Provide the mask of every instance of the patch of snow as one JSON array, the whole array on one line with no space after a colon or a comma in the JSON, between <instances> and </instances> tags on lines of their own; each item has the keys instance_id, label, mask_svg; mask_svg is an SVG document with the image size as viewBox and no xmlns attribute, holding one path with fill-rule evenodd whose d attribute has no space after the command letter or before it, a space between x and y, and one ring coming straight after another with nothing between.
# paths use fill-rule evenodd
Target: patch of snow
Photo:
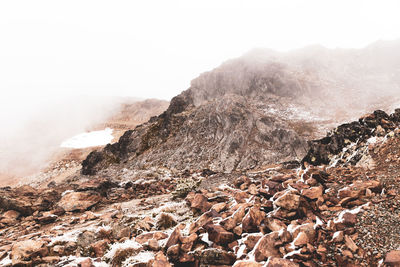
<instances>
[{"instance_id":1,"label":"patch of snow","mask_svg":"<svg viewBox=\"0 0 400 267\"><path fill-rule=\"evenodd\" d=\"M98 233L102 230L107 231L111 231L111 229L112 229L110 225L104 225L100 226L98 229L97 227L96 233Z\"/></svg>"},{"instance_id":2,"label":"patch of snow","mask_svg":"<svg viewBox=\"0 0 400 267\"><path fill-rule=\"evenodd\" d=\"M362 211L363 211L363 208L369 206L370 204L369 202L361 206L359 206L355 208L350 210L348 209L344 210L339 213L338 218L334 219L334 224L343 222L344 218L343 219L344 214L349 213L353 214L357 214Z\"/></svg>"},{"instance_id":3,"label":"patch of snow","mask_svg":"<svg viewBox=\"0 0 400 267\"><path fill-rule=\"evenodd\" d=\"M199 235L201 236L201 240L206 243L207 243L209 247L211 247L213 243L213 242L209 240L209 238L208 233L203 233L205 234Z\"/></svg>"},{"instance_id":4,"label":"patch of snow","mask_svg":"<svg viewBox=\"0 0 400 267\"><path fill-rule=\"evenodd\" d=\"M122 266L125 267L131 266L135 263L146 263L153 259L154 259L154 253L149 251L142 251L136 255L128 258L122 263Z\"/></svg>"},{"instance_id":5,"label":"patch of snow","mask_svg":"<svg viewBox=\"0 0 400 267\"><path fill-rule=\"evenodd\" d=\"M108 128L105 129L100 131L95 131L83 133L77 135L73 137L62 142L60 146L66 148L85 148L89 147L105 145L111 142L114 138L112 134L113 130L114 129Z\"/></svg>"},{"instance_id":6,"label":"patch of snow","mask_svg":"<svg viewBox=\"0 0 400 267\"><path fill-rule=\"evenodd\" d=\"M338 238L341 233L341 231L338 231L334 233L332 238L333 240L337 238Z\"/></svg>"},{"instance_id":7,"label":"patch of snow","mask_svg":"<svg viewBox=\"0 0 400 267\"><path fill-rule=\"evenodd\" d=\"M139 250L143 247L137 242L133 240L126 240L125 242L121 243L116 243L112 244L112 245L108 251L104 256L105 259L110 259L110 260L114 257L116 252L119 250L129 249L130 248Z\"/></svg>"},{"instance_id":8,"label":"patch of snow","mask_svg":"<svg viewBox=\"0 0 400 267\"><path fill-rule=\"evenodd\" d=\"M67 190L63 192L61 196L63 197L64 196L75 191L72 190Z\"/></svg>"},{"instance_id":9,"label":"patch of snow","mask_svg":"<svg viewBox=\"0 0 400 267\"><path fill-rule=\"evenodd\" d=\"M11 266L12 264L12 262L10 258L10 252L7 256L0 261L0 266Z\"/></svg>"},{"instance_id":10,"label":"patch of snow","mask_svg":"<svg viewBox=\"0 0 400 267\"><path fill-rule=\"evenodd\" d=\"M289 257L293 256L297 254L301 254L301 248L297 250L295 250L287 254L283 257L285 259Z\"/></svg>"},{"instance_id":11,"label":"patch of snow","mask_svg":"<svg viewBox=\"0 0 400 267\"><path fill-rule=\"evenodd\" d=\"M316 229L320 226L323 226L324 224L322 220L318 217L316 217L316 222L314 226L314 229Z\"/></svg>"},{"instance_id":12,"label":"patch of snow","mask_svg":"<svg viewBox=\"0 0 400 267\"><path fill-rule=\"evenodd\" d=\"M77 240L78 235L83 231L85 230L89 231L94 230L94 226L92 226L90 227L77 229L67 232L62 235L51 238L51 242L50 242L49 246L53 246L54 245L58 242L67 242L71 241L76 242Z\"/></svg>"},{"instance_id":13,"label":"patch of snow","mask_svg":"<svg viewBox=\"0 0 400 267\"><path fill-rule=\"evenodd\" d=\"M226 184L221 184L218 188L218 189L223 191L227 189L230 190L234 190L236 189Z\"/></svg>"}]
</instances>

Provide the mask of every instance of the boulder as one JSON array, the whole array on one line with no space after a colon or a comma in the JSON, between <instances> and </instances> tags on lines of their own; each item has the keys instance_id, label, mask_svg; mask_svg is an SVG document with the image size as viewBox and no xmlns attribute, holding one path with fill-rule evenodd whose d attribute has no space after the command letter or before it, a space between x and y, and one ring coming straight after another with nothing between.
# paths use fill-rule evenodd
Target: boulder
<instances>
[{"instance_id":1,"label":"boulder","mask_svg":"<svg viewBox=\"0 0 400 267\"><path fill-rule=\"evenodd\" d=\"M290 211L294 211L298 209L300 204L300 196L291 191L288 191L274 201L274 204L279 207L283 208Z\"/></svg>"},{"instance_id":2,"label":"boulder","mask_svg":"<svg viewBox=\"0 0 400 267\"><path fill-rule=\"evenodd\" d=\"M244 232L253 232L258 230L261 223L264 220L266 216L264 212L260 210L260 206L258 205L253 206L255 207L250 208L248 212L244 218L242 222L242 228Z\"/></svg>"},{"instance_id":3,"label":"boulder","mask_svg":"<svg viewBox=\"0 0 400 267\"><path fill-rule=\"evenodd\" d=\"M193 254L194 258L200 262L201 264L208 265L229 265L231 266L236 260L236 256L234 253L214 248L209 248L211 249L200 250L192 252L189 254Z\"/></svg>"},{"instance_id":4,"label":"boulder","mask_svg":"<svg viewBox=\"0 0 400 267\"><path fill-rule=\"evenodd\" d=\"M307 189L303 189L301 192L301 194L307 198L312 199L310 200L315 200L321 198L323 194L323 187L321 186L317 186L319 187L312 187Z\"/></svg>"},{"instance_id":5,"label":"boulder","mask_svg":"<svg viewBox=\"0 0 400 267\"><path fill-rule=\"evenodd\" d=\"M259 240L263 237L262 233L253 233L255 234L251 234L247 235L245 239L244 238L244 243L249 251L253 250L253 249Z\"/></svg>"},{"instance_id":6,"label":"boulder","mask_svg":"<svg viewBox=\"0 0 400 267\"><path fill-rule=\"evenodd\" d=\"M168 229L176 225L177 223L176 219L170 214L164 213L162 213L158 215L156 219L156 228L160 230L163 230Z\"/></svg>"},{"instance_id":7,"label":"boulder","mask_svg":"<svg viewBox=\"0 0 400 267\"><path fill-rule=\"evenodd\" d=\"M166 245L165 244L166 249L168 249L172 246L179 244L179 242L181 238L181 231L184 227L184 225L178 225L171 234L168 239Z\"/></svg>"},{"instance_id":8,"label":"boulder","mask_svg":"<svg viewBox=\"0 0 400 267\"><path fill-rule=\"evenodd\" d=\"M223 227L219 225L215 225L211 223L204 226L204 227L208 233L209 237L209 240L217 244L221 245L225 245L233 241L234 239L234 234L225 230Z\"/></svg>"},{"instance_id":9,"label":"boulder","mask_svg":"<svg viewBox=\"0 0 400 267\"><path fill-rule=\"evenodd\" d=\"M45 256L48 254L48 250L44 241L26 240L13 244L11 251L10 257L13 265L21 265L23 266L28 265L32 265L32 262L34 262L35 258L40 257L40 258Z\"/></svg>"},{"instance_id":10,"label":"boulder","mask_svg":"<svg viewBox=\"0 0 400 267\"><path fill-rule=\"evenodd\" d=\"M97 257L103 257L106 252L108 248L110 241L106 239L104 239L96 242L90 245L90 249L96 258Z\"/></svg>"},{"instance_id":11,"label":"boulder","mask_svg":"<svg viewBox=\"0 0 400 267\"><path fill-rule=\"evenodd\" d=\"M100 195L95 192L85 191L87 192L71 192L64 195L58 203L57 205L62 208L66 211L84 211L91 207L95 205L99 202L101 198Z\"/></svg>"},{"instance_id":12,"label":"boulder","mask_svg":"<svg viewBox=\"0 0 400 267\"><path fill-rule=\"evenodd\" d=\"M172 266L168 261L165 255L164 255L161 251L156 254L154 259L149 261L147 265L147 267L170 267Z\"/></svg>"},{"instance_id":13,"label":"boulder","mask_svg":"<svg viewBox=\"0 0 400 267\"><path fill-rule=\"evenodd\" d=\"M272 231L279 231L283 229L286 229L286 224L279 220L275 218L268 217L265 221L265 223L268 229Z\"/></svg>"},{"instance_id":14,"label":"boulder","mask_svg":"<svg viewBox=\"0 0 400 267\"><path fill-rule=\"evenodd\" d=\"M5 212L4 212L0 218L0 223L8 225L16 224L18 221L16 220L20 217L20 213L14 210L9 210Z\"/></svg>"},{"instance_id":15,"label":"boulder","mask_svg":"<svg viewBox=\"0 0 400 267\"><path fill-rule=\"evenodd\" d=\"M156 231L154 232L144 233L139 235L135 237L135 241L141 244L143 244L147 242L151 239L160 240L168 238L168 234L165 233L160 231Z\"/></svg>"},{"instance_id":16,"label":"boulder","mask_svg":"<svg viewBox=\"0 0 400 267\"><path fill-rule=\"evenodd\" d=\"M205 195L198 193L200 194L196 194L191 202L191 208L192 208L201 212L205 212L209 210L211 208L211 204L208 202L208 198L204 196Z\"/></svg>"},{"instance_id":17,"label":"boulder","mask_svg":"<svg viewBox=\"0 0 400 267\"><path fill-rule=\"evenodd\" d=\"M266 260L269 257L279 257L280 255L278 250L275 245L276 242L278 238L278 234L277 232L273 232L263 236L256 245L253 251L254 252L255 260L258 262Z\"/></svg>"}]
</instances>

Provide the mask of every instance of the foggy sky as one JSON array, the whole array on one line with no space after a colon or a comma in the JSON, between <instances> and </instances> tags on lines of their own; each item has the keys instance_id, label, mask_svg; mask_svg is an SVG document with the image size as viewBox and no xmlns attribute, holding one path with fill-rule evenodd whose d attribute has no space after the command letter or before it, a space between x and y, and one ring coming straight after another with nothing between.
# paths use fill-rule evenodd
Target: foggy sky
<instances>
[{"instance_id":1,"label":"foggy sky","mask_svg":"<svg viewBox=\"0 0 400 267\"><path fill-rule=\"evenodd\" d=\"M395 0L372 1L368 0L346 0L324 1L319 0L249 1L221 0L215 1L103 1L99 0L77 1L17 1L0 1L0 86L3 96L40 95L128 95L137 97L169 99L189 86L190 80L230 58L236 57L255 47L264 47L279 50L287 50L317 43L329 47L350 47L359 48L377 40L399 38L400 19L398 15L400 2Z\"/></svg>"}]
</instances>

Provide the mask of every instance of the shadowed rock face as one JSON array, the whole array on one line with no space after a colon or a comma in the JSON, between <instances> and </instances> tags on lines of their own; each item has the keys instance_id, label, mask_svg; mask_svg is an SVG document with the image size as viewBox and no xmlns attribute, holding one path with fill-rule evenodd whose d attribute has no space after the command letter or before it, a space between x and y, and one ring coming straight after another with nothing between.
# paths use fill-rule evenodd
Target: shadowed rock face
<instances>
[{"instance_id":1,"label":"shadowed rock face","mask_svg":"<svg viewBox=\"0 0 400 267\"><path fill-rule=\"evenodd\" d=\"M346 147L352 144L356 146L355 150L360 150L359 148L366 143L367 139L377 136L385 136L389 130L394 130L400 124L400 109L397 109L393 114L389 115L383 111L379 110L375 111L372 113L361 118L357 121L340 125L325 137L318 140L314 140L310 142L310 148L303 160L303 164L306 162L314 165L329 164L331 161L334 155L338 155ZM350 163L355 164L362 158L356 154L354 154L351 159Z\"/></svg>"}]
</instances>

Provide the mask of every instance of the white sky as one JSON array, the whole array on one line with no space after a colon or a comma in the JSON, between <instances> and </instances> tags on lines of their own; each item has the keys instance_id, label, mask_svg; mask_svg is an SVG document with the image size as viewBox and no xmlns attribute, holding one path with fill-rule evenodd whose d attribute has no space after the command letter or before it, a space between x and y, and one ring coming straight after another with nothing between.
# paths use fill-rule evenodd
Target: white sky
<instances>
[{"instance_id":1,"label":"white sky","mask_svg":"<svg viewBox=\"0 0 400 267\"><path fill-rule=\"evenodd\" d=\"M238 56L254 47L265 47L280 50L286 50L318 43L328 47L362 47L379 39L395 39L400 37L400 1L336 0L332 1L320 0L298 0L250 1L219 0L177 1L170 0L152 1L103 1L67 0L33 1L5 0L0 2L0 89L3 97L71 95L126 95L146 98L151 97L168 99L189 87L190 80L202 72L211 69L227 59Z\"/></svg>"}]
</instances>

